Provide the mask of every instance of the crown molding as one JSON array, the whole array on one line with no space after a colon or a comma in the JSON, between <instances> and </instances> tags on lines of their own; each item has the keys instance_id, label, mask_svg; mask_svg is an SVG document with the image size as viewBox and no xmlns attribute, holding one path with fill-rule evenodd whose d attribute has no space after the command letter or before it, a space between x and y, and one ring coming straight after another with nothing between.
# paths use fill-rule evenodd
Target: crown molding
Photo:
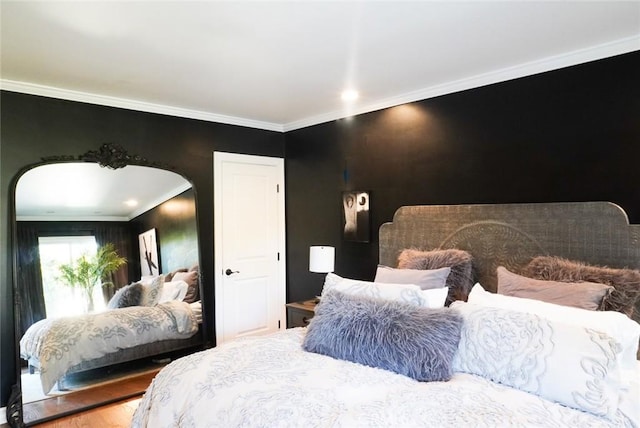
<instances>
[{"instance_id":1,"label":"crown molding","mask_svg":"<svg viewBox=\"0 0 640 428\"><path fill-rule=\"evenodd\" d=\"M280 132L283 132L283 126L279 124L218 114L140 101L83 92L24 82L2 79L0 83L0 89L9 91L86 103L146 112L200 120Z\"/></svg>"},{"instance_id":2,"label":"crown molding","mask_svg":"<svg viewBox=\"0 0 640 428\"><path fill-rule=\"evenodd\" d=\"M640 35L631 37L551 57L466 78L429 87L392 97L354 108L351 112L347 113L343 110L338 110L288 123L283 125L283 131L286 132L331 121L371 112L399 105L418 101L501 82L554 70L575 65L640 50Z\"/></svg>"},{"instance_id":3,"label":"crown molding","mask_svg":"<svg viewBox=\"0 0 640 428\"><path fill-rule=\"evenodd\" d=\"M130 221L129 217L123 216L115 216L81 215L68 215L70 216L60 215L43 216L36 215L34 216L16 216L16 221L26 221L51 222L74 221L76 222L89 221L123 222Z\"/></svg>"},{"instance_id":4,"label":"crown molding","mask_svg":"<svg viewBox=\"0 0 640 428\"><path fill-rule=\"evenodd\" d=\"M188 182L180 186L167 192L143 206L131 212L127 220L131 220L148 211L171 199L192 188L192 184Z\"/></svg>"},{"instance_id":5,"label":"crown molding","mask_svg":"<svg viewBox=\"0 0 640 428\"><path fill-rule=\"evenodd\" d=\"M341 109L283 124L267 122L194 110L127 99L64 89L42 85L2 79L0 81L0 89L10 91L127 109L247 127L279 132L286 132L391 107L514 79L640 50L640 34L603 44L494 71L429 87L359 106L349 111Z\"/></svg>"}]
</instances>

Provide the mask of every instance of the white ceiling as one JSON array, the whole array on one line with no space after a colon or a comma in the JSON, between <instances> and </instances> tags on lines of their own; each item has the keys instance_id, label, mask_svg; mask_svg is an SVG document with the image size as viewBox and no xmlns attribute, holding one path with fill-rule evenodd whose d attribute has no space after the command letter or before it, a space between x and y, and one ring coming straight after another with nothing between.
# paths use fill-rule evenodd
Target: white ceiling
<instances>
[{"instance_id":1,"label":"white ceiling","mask_svg":"<svg viewBox=\"0 0 640 428\"><path fill-rule=\"evenodd\" d=\"M190 188L191 184L181 176L175 173L158 169L131 165L120 169L113 170L91 163L63 163L39 166L24 173L17 183L15 200L17 220L64 221L96 220L107 221L127 221ZM131 208L124 203L132 198L139 203Z\"/></svg>"},{"instance_id":2,"label":"white ceiling","mask_svg":"<svg viewBox=\"0 0 640 428\"><path fill-rule=\"evenodd\" d=\"M640 1L511 1L351 2L343 1L309 2L153 1L131 2L95 1L88 2L28 1L12 2L1 0L1 88L8 90L279 131L286 131L360 113L606 57L640 49ZM362 95L356 103L346 107L340 100L340 92L347 87L355 87Z\"/></svg>"}]
</instances>

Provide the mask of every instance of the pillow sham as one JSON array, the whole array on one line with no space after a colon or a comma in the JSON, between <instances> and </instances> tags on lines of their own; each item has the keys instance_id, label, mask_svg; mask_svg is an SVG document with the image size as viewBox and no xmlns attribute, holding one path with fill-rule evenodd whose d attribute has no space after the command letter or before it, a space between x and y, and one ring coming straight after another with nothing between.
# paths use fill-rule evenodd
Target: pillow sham
<instances>
[{"instance_id":1,"label":"pillow sham","mask_svg":"<svg viewBox=\"0 0 640 428\"><path fill-rule=\"evenodd\" d=\"M327 291L333 289L350 295L365 296L372 298L402 302L424 307L435 308L439 308L443 307L448 291L446 287L438 289L426 290L421 290L420 287L414 284L402 284L380 283L343 278L334 273L330 273L326 275L322 296Z\"/></svg>"},{"instance_id":2,"label":"pillow sham","mask_svg":"<svg viewBox=\"0 0 640 428\"><path fill-rule=\"evenodd\" d=\"M142 298L143 285L139 283L134 283L125 286L116 291L114 295L109 301L107 305L107 309L112 309L123 308L133 306L139 306Z\"/></svg>"},{"instance_id":3,"label":"pillow sham","mask_svg":"<svg viewBox=\"0 0 640 428\"><path fill-rule=\"evenodd\" d=\"M640 323L640 309L635 308L640 304L640 270L611 268L583 263L553 256L540 256L532 259L524 269L523 274L537 279L570 282L588 281L610 285L615 288L605 300L603 310L622 312Z\"/></svg>"},{"instance_id":4,"label":"pillow sham","mask_svg":"<svg viewBox=\"0 0 640 428\"><path fill-rule=\"evenodd\" d=\"M188 285L185 281L174 281L166 282L166 280L162 286L162 289L157 303L163 303L168 301L175 300L182 301L187 293Z\"/></svg>"},{"instance_id":5,"label":"pillow sham","mask_svg":"<svg viewBox=\"0 0 640 428\"><path fill-rule=\"evenodd\" d=\"M383 283L410 284L418 285L423 290L439 288L445 287L449 275L451 271L451 267L447 267L436 269L428 269L424 270L416 269L397 269L381 265L378 265L375 277L374 282Z\"/></svg>"},{"instance_id":6,"label":"pillow sham","mask_svg":"<svg viewBox=\"0 0 640 428\"><path fill-rule=\"evenodd\" d=\"M462 320L456 312L447 308L429 309L394 301L384 301L361 296L353 296L332 289L323 295L315 310L315 314L308 327L302 346L307 351L387 370L421 381L448 381L452 375L451 363L458 347Z\"/></svg>"},{"instance_id":7,"label":"pillow sham","mask_svg":"<svg viewBox=\"0 0 640 428\"><path fill-rule=\"evenodd\" d=\"M199 300L199 292L198 271L196 270L182 272L182 271L175 272L173 276L173 281L183 281L187 283L188 287L187 291L183 300L188 303L192 303Z\"/></svg>"},{"instance_id":8,"label":"pillow sham","mask_svg":"<svg viewBox=\"0 0 640 428\"><path fill-rule=\"evenodd\" d=\"M460 312L464 320L459 347L453 363L454 370L481 376L496 382L531 393L561 404L602 417L613 418L618 408L621 385L621 370L617 360L621 347L614 338L597 330L550 320L531 314L499 308L478 306L471 303L455 302L450 306Z\"/></svg>"},{"instance_id":9,"label":"pillow sham","mask_svg":"<svg viewBox=\"0 0 640 428\"><path fill-rule=\"evenodd\" d=\"M142 284L142 294L140 302L140 306L154 306L158 303L164 282L164 275L160 275L153 278L152 282L149 284Z\"/></svg>"},{"instance_id":10,"label":"pillow sham","mask_svg":"<svg viewBox=\"0 0 640 428\"><path fill-rule=\"evenodd\" d=\"M185 268L181 268L168 273L168 274L165 275L165 282L169 282L173 281L173 276L178 272L185 272L189 271Z\"/></svg>"},{"instance_id":11,"label":"pillow sham","mask_svg":"<svg viewBox=\"0 0 640 428\"><path fill-rule=\"evenodd\" d=\"M563 322L576 326L600 331L611 337L623 347L618 359L622 369L631 372L636 370L636 357L640 336L640 325L623 314L615 311L593 311L558 305L541 301L523 298L507 296L492 293L484 290L480 284L476 284L470 293L468 302L478 305L507 309L533 314L555 322Z\"/></svg>"},{"instance_id":12,"label":"pillow sham","mask_svg":"<svg viewBox=\"0 0 640 428\"><path fill-rule=\"evenodd\" d=\"M613 290L612 286L602 284L587 282L570 283L566 282L550 281L539 280L521 276L511 272L500 265L497 269L498 286L497 290L499 294L517 297L529 298L557 304L591 310L597 310L602 308L603 301Z\"/></svg>"},{"instance_id":13,"label":"pillow sham","mask_svg":"<svg viewBox=\"0 0 640 428\"><path fill-rule=\"evenodd\" d=\"M446 286L449 287L449 295L446 303L447 305L456 300L467 300L467 296L473 285L473 260L471 254L467 251L456 249L451 249L424 251L417 249L405 249L398 255L398 268L403 269L437 269L450 266L451 270L446 282Z\"/></svg>"}]
</instances>

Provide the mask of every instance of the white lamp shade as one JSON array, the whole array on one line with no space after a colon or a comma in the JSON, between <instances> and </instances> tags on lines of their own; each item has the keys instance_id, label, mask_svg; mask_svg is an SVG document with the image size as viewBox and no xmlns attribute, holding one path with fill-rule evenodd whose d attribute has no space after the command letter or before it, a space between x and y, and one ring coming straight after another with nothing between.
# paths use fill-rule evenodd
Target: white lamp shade
<instances>
[{"instance_id":1,"label":"white lamp shade","mask_svg":"<svg viewBox=\"0 0 640 428\"><path fill-rule=\"evenodd\" d=\"M311 246L309 256L309 269L311 272L324 273L334 272L335 247L326 246Z\"/></svg>"}]
</instances>

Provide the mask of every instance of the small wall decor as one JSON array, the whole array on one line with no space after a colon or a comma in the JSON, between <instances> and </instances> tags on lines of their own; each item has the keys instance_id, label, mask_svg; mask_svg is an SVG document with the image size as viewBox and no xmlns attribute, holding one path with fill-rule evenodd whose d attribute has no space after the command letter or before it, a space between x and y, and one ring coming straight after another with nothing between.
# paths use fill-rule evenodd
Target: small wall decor
<instances>
[{"instance_id":1,"label":"small wall decor","mask_svg":"<svg viewBox=\"0 0 640 428\"><path fill-rule=\"evenodd\" d=\"M369 192L365 191L345 191L342 196L343 208L343 237L345 241L362 242L370 242L370 213L369 215L370 199Z\"/></svg>"},{"instance_id":2,"label":"small wall decor","mask_svg":"<svg viewBox=\"0 0 640 428\"><path fill-rule=\"evenodd\" d=\"M160 273L159 269L158 250L156 236L156 229L154 228L139 235L140 260L141 266L141 276L157 275Z\"/></svg>"}]
</instances>

